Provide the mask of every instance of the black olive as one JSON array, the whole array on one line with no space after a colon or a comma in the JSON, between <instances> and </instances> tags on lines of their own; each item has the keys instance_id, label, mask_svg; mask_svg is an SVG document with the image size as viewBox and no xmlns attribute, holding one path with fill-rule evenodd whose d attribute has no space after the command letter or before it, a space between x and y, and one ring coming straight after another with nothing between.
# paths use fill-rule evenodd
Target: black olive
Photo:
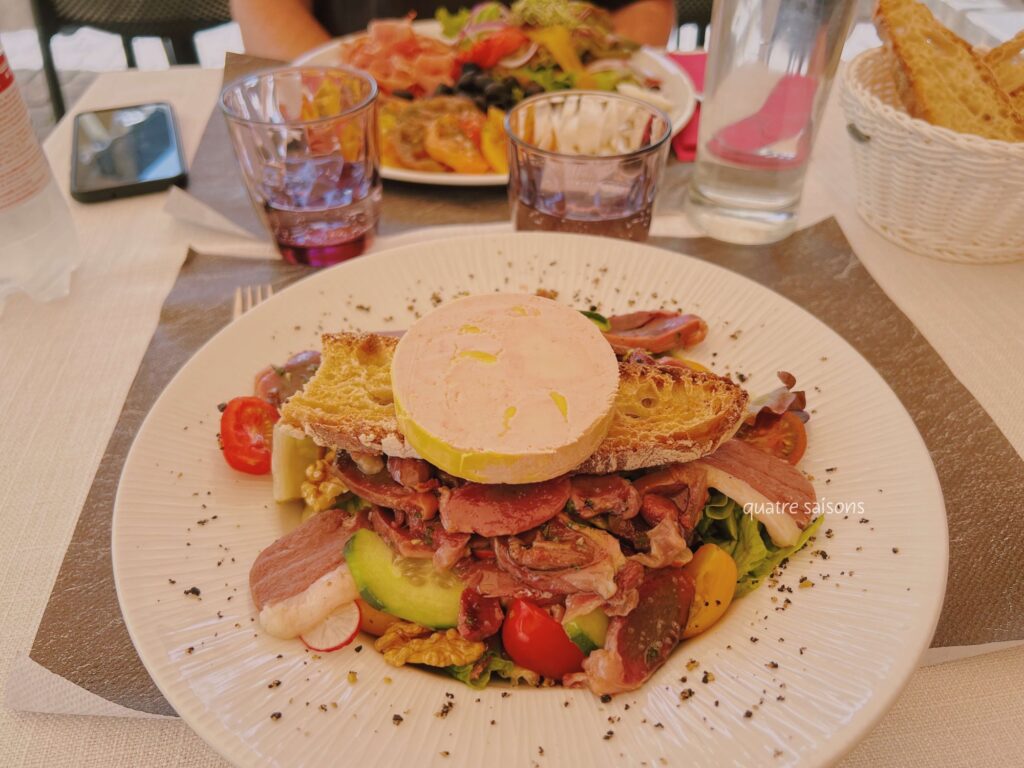
<instances>
[{"instance_id":1,"label":"black olive","mask_svg":"<svg viewBox=\"0 0 1024 768\"><path fill-rule=\"evenodd\" d=\"M474 85L476 89L482 92L493 82L492 78L485 74L479 73L474 76Z\"/></svg>"},{"instance_id":2,"label":"black olive","mask_svg":"<svg viewBox=\"0 0 1024 768\"><path fill-rule=\"evenodd\" d=\"M544 93L544 88L540 84L530 81L524 88L524 96L528 97Z\"/></svg>"},{"instance_id":3,"label":"black olive","mask_svg":"<svg viewBox=\"0 0 1024 768\"><path fill-rule=\"evenodd\" d=\"M510 91L503 83L497 82L493 82L484 89L484 94L490 102L496 102L502 101L510 95Z\"/></svg>"},{"instance_id":4,"label":"black olive","mask_svg":"<svg viewBox=\"0 0 1024 768\"><path fill-rule=\"evenodd\" d=\"M457 90L469 93L477 90L475 83L475 79L476 75L474 73L464 72L460 77L457 83Z\"/></svg>"},{"instance_id":5,"label":"black olive","mask_svg":"<svg viewBox=\"0 0 1024 768\"><path fill-rule=\"evenodd\" d=\"M392 91L392 96L402 99L407 100L412 100L416 97L409 91L400 89Z\"/></svg>"},{"instance_id":6,"label":"black olive","mask_svg":"<svg viewBox=\"0 0 1024 768\"><path fill-rule=\"evenodd\" d=\"M435 90L435 95L440 96L445 96L452 95L456 92L454 88L446 84L442 83L443 84L439 84Z\"/></svg>"},{"instance_id":7,"label":"black olive","mask_svg":"<svg viewBox=\"0 0 1024 768\"><path fill-rule=\"evenodd\" d=\"M519 83L517 79L513 77L509 76L503 79L502 83L510 92L514 89L519 87Z\"/></svg>"},{"instance_id":8,"label":"black olive","mask_svg":"<svg viewBox=\"0 0 1024 768\"><path fill-rule=\"evenodd\" d=\"M480 67L476 63L470 62L466 62L462 64L461 73L464 74L469 73L474 74L480 72Z\"/></svg>"},{"instance_id":9,"label":"black olive","mask_svg":"<svg viewBox=\"0 0 1024 768\"><path fill-rule=\"evenodd\" d=\"M474 96L473 95L472 99L477 108L483 112L487 112L487 101L486 97L481 94L478 94Z\"/></svg>"}]
</instances>

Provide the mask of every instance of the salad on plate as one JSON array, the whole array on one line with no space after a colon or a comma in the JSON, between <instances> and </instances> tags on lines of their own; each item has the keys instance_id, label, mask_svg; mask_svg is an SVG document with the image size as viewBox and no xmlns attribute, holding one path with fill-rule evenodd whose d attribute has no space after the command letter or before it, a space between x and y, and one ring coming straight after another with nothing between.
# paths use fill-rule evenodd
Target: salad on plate
<instances>
[{"instance_id":1,"label":"salad on plate","mask_svg":"<svg viewBox=\"0 0 1024 768\"><path fill-rule=\"evenodd\" d=\"M254 393L232 399L222 409L220 440L227 463L244 473L271 474L275 502L303 504L294 529L259 553L250 571L250 594L264 632L324 652L340 651L364 631L389 664L431 667L478 689L496 681L581 687L603 696L639 689L679 646L725 617L732 601L762 586L812 539L819 526L814 485L797 467L807 447L805 395L784 371L778 388L753 400L739 384L688 360L688 351L703 341L709 328L699 316L662 309L608 317L572 309L544 296L495 293L461 298L434 309L401 334L326 333L321 352L307 351L257 374Z\"/></svg>"},{"instance_id":2,"label":"salad on plate","mask_svg":"<svg viewBox=\"0 0 1024 768\"><path fill-rule=\"evenodd\" d=\"M550 91L573 89L616 91L645 100L667 111L672 104L659 94L659 80L643 72L634 59L639 46L614 34L608 12L589 3L567 0L519 0L510 6L488 1L453 13L443 9L437 12L438 31L410 18L374 20L364 33L343 39L338 50L338 62L370 72L379 85L382 160L385 167L436 173L481 174L508 174L504 124L505 113L524 98Z\"/></svg>"}]
</instances>

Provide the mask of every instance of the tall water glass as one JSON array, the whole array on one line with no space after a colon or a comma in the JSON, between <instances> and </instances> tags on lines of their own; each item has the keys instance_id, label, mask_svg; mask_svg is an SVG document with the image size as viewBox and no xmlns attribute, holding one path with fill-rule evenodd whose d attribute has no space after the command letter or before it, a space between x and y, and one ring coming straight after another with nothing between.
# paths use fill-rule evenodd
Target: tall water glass
<instances>
[{"instance_id":1,"label":"tall water glass","mask_svg":"<svg viewBox=\"0 0 1024 768\"><path fill-rule=\"evenodd\" d=\"M286 261L324 267L361 254L372 242L379 216L381 189L376 110L377 84L367 73L342 67L295 67L255 73L225 86L220 101L250 197Z\"/></svg>"},{"instance_id":2,"label":"tall water glass","mask_svg":"<svg viewBox=\"0 0 1024 768\"><path fill-rule=\"evenodd\" d=\"M780 240L793 231L813 141L855 9L856 0L715 0L711 21L711 36L697 153L687 208L691 220L714 238L735 243L765 243Z\"/></svg>"}]
</instances>

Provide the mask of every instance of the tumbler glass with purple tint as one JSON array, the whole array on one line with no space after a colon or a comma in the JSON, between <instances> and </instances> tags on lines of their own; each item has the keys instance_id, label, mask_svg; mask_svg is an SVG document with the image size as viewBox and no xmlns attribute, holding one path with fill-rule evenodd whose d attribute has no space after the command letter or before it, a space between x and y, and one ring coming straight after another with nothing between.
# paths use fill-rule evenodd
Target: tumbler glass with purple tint
<instances>
[{"instance_id":1,"label":"tumbler glass with purple tint","mask_svg":"<svg viewBox=\"0 0 1024 768\"><path fill-rule=\"evenodd\" d=\"M286 261L322 267L362 254L371 243L377 227L381 196L376 108L377 85L367 73L341 67L296 67L266 71L246 76L224 87L220 101L249 195Z\"/></svg>"},{"instance_id":2,"label":"tumbler glass with purple tint","mask_svg":"<svg viewBox=\"0 0 1024 768\"><path fill-rule=\"evenodd\" d=\"M511 110L505 121L510 143L509 198L516 230L543 230L591 234L641 241L647 238L660 174L666 160L671 124L665 114L645 102L608 92L571 91L550 93L527 99Z\"/></svg>"}]
</instances>

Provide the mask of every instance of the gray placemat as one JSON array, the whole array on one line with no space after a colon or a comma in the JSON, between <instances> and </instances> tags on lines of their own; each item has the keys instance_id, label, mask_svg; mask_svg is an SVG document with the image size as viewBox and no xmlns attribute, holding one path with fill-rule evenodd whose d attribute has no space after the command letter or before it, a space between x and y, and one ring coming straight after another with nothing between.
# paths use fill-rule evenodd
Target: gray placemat
<instances>
[{"instance_id":1,"label":"gray placemat","mask_svg":"<svg viewBox=\"0 0 1024 768\"><path fill-rule=\"evenodd\" d=\"M1024 539L1012 502L1024 498L1024 464L980 405L955 378L939 356L864 269L835 221L829 219L770 246L737 247L706 239L654 238L651 244L701 258L750 277L798 303L842 335L876 367L908 408L932 453L946 495L950 524L952 560L947 598L933 644L940 646L974 644L1024 638L1024 569L1020 568ZM113 497L124 456L145 413L171 376L205 340L230 319L226 298L237 284L272 282L281 287L305 273L282 263L190 255L161 315L160 325L146 354L83 511L34 642L30 657L50 670L107 699L140 711L166 714L172 711L144 670L124 628L113 589L109 545Z\"/></svg>"}]
</instances>

